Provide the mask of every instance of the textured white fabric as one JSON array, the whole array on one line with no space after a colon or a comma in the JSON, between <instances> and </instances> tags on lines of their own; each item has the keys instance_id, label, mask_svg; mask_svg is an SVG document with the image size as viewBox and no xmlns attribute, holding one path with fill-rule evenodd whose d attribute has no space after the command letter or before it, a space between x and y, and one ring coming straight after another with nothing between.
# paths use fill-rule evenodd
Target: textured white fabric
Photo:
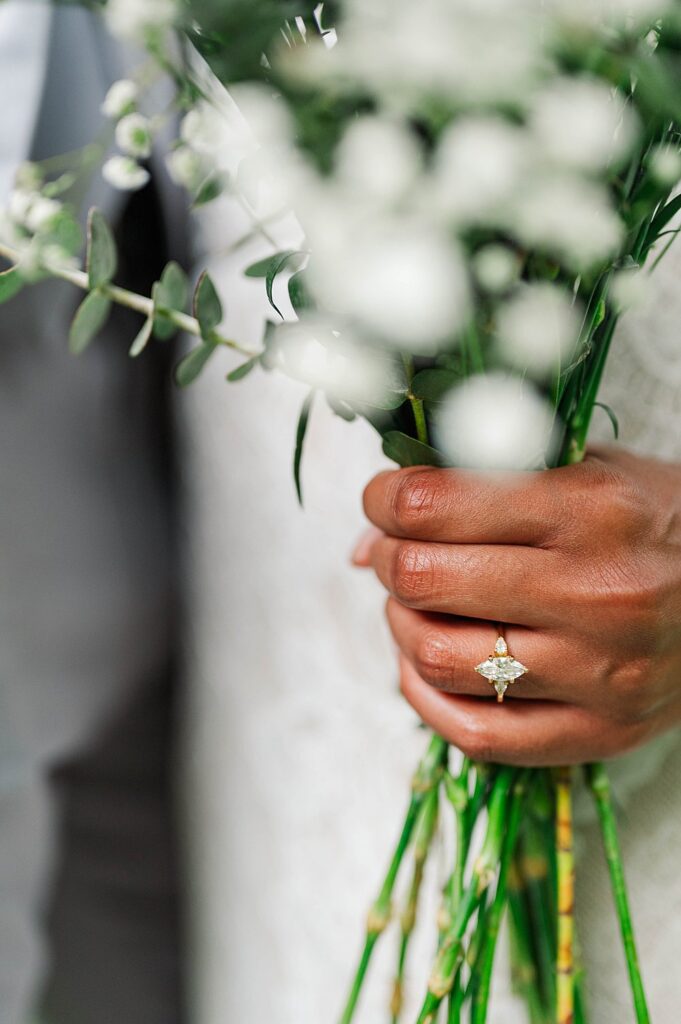
<instances>
[{"instance_id":1,"label":"textured white fabric","mask_svg":"<svg viewBox=\"0 0 681 1024\"><path fill-rule=\"evenodd\" d=\"M336 1018L360 941L363 914L378 883L404 807L409 776L425 740L397 693L395 664L382 613L383 593L371 575L351 571L346 558L363 524L359 498L364 484L384 463L376 436L363 422L349 426L318 405L313 414L304 466L305 512L296 507L290 466L300 390L279 376L258 374L237 385L224 384L223 375L234 360L217 361L186 398L188 479L191 501L194 630L191 668L196 682L192 706L196 878L200 878L196 927L198 1014L200 1024L270 1020L283 1024L321 1024ZM676 877L676 848L681 838L681 795L676 785L681 755L676 735L614 769L629 795L622 830L642 942L642 957L656 1024L670 1024L681 999L675 948L681 935L681 885ZM681 250L658 272L653 309L630 317L617 341L605 393L621 416L623 439L644 449L681 457L681 369L677 325L681 305L676 296ZM629 1019L627 990L597 833L588 824L580 834L580 914L594 1024L620 1024ZM240 270L261 253L251 248L215 263L213 269L231 305L226 328L236 337L257 341L263 312L262 283L242 280ZM394 937L385 939L357 1020L369 1024L383 1022L395 955ZM493 1024L515 1024L525 1017L507 991L506 971L495 976ZM213 215L207 228L207 247L218 251L241 232L232 210L223 218ZM430 933L420 937L412 963L412 1000L419 995L431 952ZM636 788L650 773L658 777L644 789Z\"/></svg>"}]
</instances>

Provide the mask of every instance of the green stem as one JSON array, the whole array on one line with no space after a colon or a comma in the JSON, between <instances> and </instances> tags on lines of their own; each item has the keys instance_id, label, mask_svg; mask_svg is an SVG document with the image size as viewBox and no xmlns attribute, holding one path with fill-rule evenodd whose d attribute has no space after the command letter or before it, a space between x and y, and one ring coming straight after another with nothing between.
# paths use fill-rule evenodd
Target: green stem
<instances>
[{"instance_id":1,"label":"green stem","mask_svg":"<svg viewBox=\"0 0 681 1024\"><path fill-rule=\"evenodd\" d=\"M201 330L197 319L184 313L166 308L155 307L152 299L112 284L107 284L100 287L100 291L118 305L128 308L147 318L156 315L168 320L179 330L201 338ZM51 276L65 281L85 292L91 291L88 276L84 271L55 267L43 269ZM239 352L246 356L252 357L260 353L242 346L235 341L225 337L214 331L211 335L211 340L216 344L224 346ZM0 242L0 254L14 265L19 265L21 257L20 252Z\"/></svg>"},{"instance_id":2,"label":"green stem","mask_svg":"<svg viewBox=\"0 0 681 1024\"><path fill-rule=\"evenodd\" d=\"M416 436L419 441L424 444L429 444L429 436L423 400L419 399L411 393L411 384L415 374L414 361L410 356L404 355L403 360L409 391L407 396L412 409L414 420Z\"/></svg>"},{"instance_id":3,"label":"green stem","mask_svg":"<svg viewBox=\"0 0 681 1024\"><path fill-rule=\"evenodd\" d=\"M603 764L588 765L586 770L587 778L596 803L606 857L610 873L611 881L624 948L636 1016L637 1024L649 1024L650 1019L640 969L625 881L623 864L610 783Z\"/></svg>"},{"instance_id":4,"label":"green stem","mask_svg":"<svg viewBox=\"0 0 681 1024\"><path fill-rule=\"evenodd\" d=\"M485 919L485 936L480 958L480 965L475 964L475 972L478 977L477 989L473 1001L471 1016L471 1024L485 1024L487 1017L493 965L501 922L508 898L507 884L509 870L517 839L521 818L521 813L528 775L524 771L517 779L514 785L509 807L503 848L496 890L493 902Z\"/></svg>"},{"instance_id":5,"label":"green stem","mask_svg":"<svg viewBox=\"0 0 681 1024\"><path fill-rule=\"evenodd\" d=\"M412 794L402 830L378 896L368 914L365 942L359 963L345 1005L338 1024L348 1024L352 1021L365 979L373 950L379 936L385 929L390 919L392 894L399 870L413 833L421 807L430 791L436 786L444 766L447 753L447 743L441 737L434 735L413 779Z\"/></svg>"}]
</instances>

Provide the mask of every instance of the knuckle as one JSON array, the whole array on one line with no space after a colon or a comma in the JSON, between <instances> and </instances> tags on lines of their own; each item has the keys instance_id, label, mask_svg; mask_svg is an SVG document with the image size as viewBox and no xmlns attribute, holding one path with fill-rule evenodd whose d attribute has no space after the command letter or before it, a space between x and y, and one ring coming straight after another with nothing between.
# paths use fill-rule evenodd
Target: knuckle
<instances>
[{"instance_id":1,"label":"knuckle","mask_svg":"<svg viewBox=\"0 0 681 1024\"><path fill-rule=\"evenodd\" d=\"M423 634L418 645L415 658L417 671L424 680L439 689L447 689L451 678L452 667L450 646L442 634L436 631L428 631Z\"/></svg>"},{"instance_id":2,"label":"knuckle","mask_svg":"<svg viewBox=\"0 0 681 1024\"><path fill-rule=\"evenodd\" d=\"M405 470L397 476L392 492L391 507L394 520L398 528L407 534L418 524L422 521L423 517L434 509L436 505L436 493L434 475L431 471L426 471L422 469Z\"/></svg>"},{"instance_id":3,"label":"knuckle","mask_svg":"<svg viewBox=\"0 0 681 1024\"><path fill-rule=\"evenodd\" d=\"M488 730L480 723L473 719L469 719L459 730L456 739L456 745L466 757L473 761L486 763L495 761L497 758L492 737Z\"/></svg>"},{"instance_id":4,"label":"knuckle","mask_svg":"<svg viewBox=\"0 0 681 1024\"><path fill-rule=\"evenodd\" d=\"M407 543L396 543L393 555L391 573L391 590L400 602L406 605L419 604L432 590L435 573L431 558L423 545Z\"/></svg>"}]
</instances>

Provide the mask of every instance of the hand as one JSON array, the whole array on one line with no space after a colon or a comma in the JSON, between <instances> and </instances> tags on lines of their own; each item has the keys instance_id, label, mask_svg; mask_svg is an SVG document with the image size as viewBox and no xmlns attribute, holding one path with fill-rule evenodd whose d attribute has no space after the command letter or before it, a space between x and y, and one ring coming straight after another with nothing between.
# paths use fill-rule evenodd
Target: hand
<instances>
[{"instance_id":1,"label":"hand","mask_svg":"<svg viewBox=\"0 0 681 1024\"><path fill-rule=\"evenodd\" d=\"M451 470L419 468L381 473L366 487L365 511L377 529L365 537L354 554L356 564L372 567L390 594L386 614L400 653L402 692L424 721L473 759L530 766L578 763L607 758L632 749L681 721L681 468L614 449L593 450L581 465L510 477ZM493 687L473 670L492 649L501 623L511 653L530 670L508 690L504 704L496 704Z\"/></svg>"}]
</instances>

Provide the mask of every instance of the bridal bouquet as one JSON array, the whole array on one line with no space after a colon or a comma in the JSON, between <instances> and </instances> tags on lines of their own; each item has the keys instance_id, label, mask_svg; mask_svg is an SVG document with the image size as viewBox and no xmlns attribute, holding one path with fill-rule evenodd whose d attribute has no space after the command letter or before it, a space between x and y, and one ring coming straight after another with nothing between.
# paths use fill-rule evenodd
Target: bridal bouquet
<instances>
[{"instance_id":1,"label":"bridal bouquet","mask_svg":"<svg viewBox=\"0 0 681 1024\"><path fill-rule=\"evenodd\" d=\"M89 214L85 266L79 264L80 234L68 193L92 154L58 170L26 165L2 219L0 251L10 263L0 278L0 302L46 274L61 277L87 293L74 318L69 344L77 354L93 340L116 302L142 315L130 356L179 329L198 339L176 370L179 385L190 384L221 345L246 355L227 378L233 382L256 370L278 372L310 386L297 427L293 474L299 494L305 434L315 401L348 421L362 415L380 432L385 453L401 466L463 466L483 470L534 470L581 461L617 319L640 295L646 275L674 240L681 162L681 4L672 0L340 0L321 5L308 0L111 0L102 10L113 32L143 44L150 58L137 77L115 83L103 107L116 141L102 168L111 185L131 190L143 187L163 115L143 112L144 86L160 67L175 84L180 130L167 158L169 172L199 206L228 191L251 214L253 230L270 240L270 226L293 209L305 240L298 250L275 251L244 272L262 280L273 310L257 352L222 334L221 297L205 272L194 288L190 314L188 280L175 262L168 265L149 298L116 287L117 257L112 232L96 209ZM369 913L363 950L340 1022L353 1021L376 941L394 920L399 948L390 1017L401 1020L405 967L427 855L439 838L438 819L451 814L456 840L433 935L434 962L416 1024L486 1020L498 932L507 913L516 986L525 998L532 1024L583 1022L589 1018L574 938L571 770L520 769L471 763L434 735L415 774L407 813L379 895ZM638 1022L650 1020L637 959L607 774L600 764L584 770L599 813ZM509 685L526 670L500 642L480 670L502 700ZM282 283L288 291L288 315L280 312Z\"/></svg>"}]
</instances>

